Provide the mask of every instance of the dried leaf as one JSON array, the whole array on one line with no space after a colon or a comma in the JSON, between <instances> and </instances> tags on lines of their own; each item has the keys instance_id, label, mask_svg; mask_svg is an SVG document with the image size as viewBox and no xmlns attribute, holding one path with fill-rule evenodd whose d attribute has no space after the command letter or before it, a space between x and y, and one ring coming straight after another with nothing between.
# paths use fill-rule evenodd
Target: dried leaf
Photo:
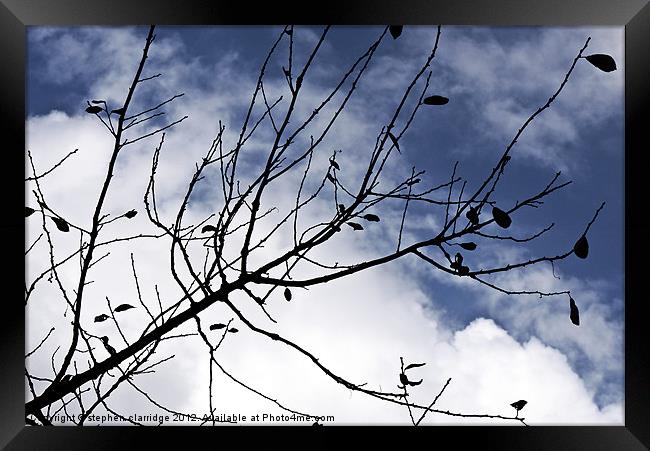
<instances>
[{"instance_id":1,"label":"dried leaf","mask_svg":"<svg viewBox=\"0 0 650 451\"><path fill-rule=\"evenodd\" d=\"M227 325L222 323L216 323L209 326L209 330L215 330L222 329L226 327L227 327Z\"/></svg>"},{"instance_id":2,"label":"dried leaf","mask_svg":"<svg viewBox=\"0 0 650 451\"><path fill-rule=\"evenodd\" d=\"M588 240L584 234L574 245L573 250L576 256L582 259L586 259L588 255L589 249Z\"/></svg>"},{"instance_id":3,"label":"dried leaf","mask_svg":"<svg viewBox=\"0 0 650 451\"><path fill-rule=\"evenodd\" d=\"M104 314L100 314L94 318L94 322L102 322L110 318L108 315Z\"/></svg>"},{"instance_id":4,"label":"dried leaf","mask_svg":"<svg viewBox=\"0 0 650 451\"><path fill-rule=\"evenodd\" d=\"M201 231L202 233L213 232L217 232L217 228L211 225L207 225L203 227Z\"/></svg>"},{"instance_id":5,"label":"dried leaf","mask_svg":"<svg viewBox=\"0 0 650 451\"><path fill-rule=\"evenodd\" d=\"M493 207L492 214L495 221L499 226L503 228L507 228L511 225L512 221L509 215L505 212L497 207Z\"/></svg>"},{"instance_id":6,"label":"dried leaf","mask_svg":"<svg viewBox=\"0 0 650 451\"><path fill-rule=\"evenodd\" d=\"M284 296L287 301L291 301L292 298L292 294L289 288L287 286L284 291Z\"/></svg>"},{"instance_id":7,"label":"dried leaf","mask_svg":"<svg viewBox=\"0 0 650 451\"><path fill-rule=\"evenodd\" d=\"M363 230L363 226L355 222L348 222L346 223L356 231L359 230Z\"/></svg>"},{"instance_id":8,"label":"dried leaf","mask_svg":"<svg viewBox=\"0 0 650 451\"><path fill-rule=\"evenodd\" d=\"M336 184L336 180L335 179L329 172L327 175L327 179L331 182L335 184Z\"/></svg>"},{"instance_id":9,"label":"dried leaf","mask_svg":"<svg viewBox=\"0 0 650 451\"><path fill-rule=\"evenodd\" d=\"M403 29L403 25L393 25L389 26L389 31L393 39L397 39L402 33Z\"/></svg>"},{"instance_id":10,"label":"dried leaf","mask_svg":"<svg viewBox=\"0 0 650 451\"><path fill-rule=\"evenodd\" d=\"M410 186L414 185L420 182L422 180L419 178L417 178L411 181L407 182L407 185Z\"/></svg>"},{"instance_id":11,"label":"dried leaf","mask_svg":"<svg viewBox=\"0 0 650 451\"><path fill-rule=\"evenodd\" d=\"M465 266L463 265L458 268L458 274L461 276L465 276L469 274L470 270L468 266Z\"/></svg>"},{"instance_id":12,"label":"dried leaf","mask_svg":"<svg viewBox=\"0 0 650 451\"><path fill-rule=\"evenodd\" d=\"M364 219L370 222L379 222L380 220L380 219L377 215L371 214L367 214L363 216Z\"/></svg>"},{"instance_id":13,"label":"dried leaf","mask_svg":"<svg viewBox=\"0 0 650 451\"><path fill-rule=\"evenodd\" d=\"M138 212L135 210L131 210L127 212L123 215L127 218L130 219L136 216Z\"/></svg>"},{"instance_id":14,"label":"dried leaf","mask_svg":"<svg viewBox=\"0 0 650 451\"><path fill-rule=\"evenodd\" d=\"M401 152L397 138L390 132L388 132L388 136L391 140L398 151L400 154Z\"/></svg>"},{"instance_id":15,"label":"dried leaf","mask_svg":"<svg viewBox=\"0 0 650 451\"><path fill-rule=\"evenodd\" d=\"M518 411L522 409L527 403L527 401L525 400L521 400L514 402L511 404L510 405L516 409Z\"/></svg>"},{"instance_id":16,"label":"dried leaf","mask_svg":"<svg viewBox=\"0 0 650 451\"><path fill-rule=\"evenodd\" d=\"M337 170L340 170L340 166L339 165L334 159L330 160L330 165Z\"/></svg>"},{"instance_id":17,"label":"dried leaf","mask_svg":"<svg viewBox=\"0 0 650 451\"><path fill-rule=\"evenodd\" d=\"M410 364L405 367L405 370L407 370L411 368L421 367L427 364L425 363L412 363L414 364Z\"/></svg>"},{"instance_id":18,"label":"dried leaf","mask_svg":"<svg viewBox=\"0 0 650 451\"><path fill-rule=\"evenodd\" d=\"M579 326L580 321L579 318L579 310L573 298L569 297L570 303L570 318L571 320L574 325Z\"/></svg>"},{"instance_id":19,"label":"dried leaf","mask_svg":"<svg viewBox=\"0 0 650 451\"><path fill-rule=\"evenodd\" d=\"M408 379L404 373L400 373L399 376L400 381L403 385L407 385L409 383Z\"/></svg>"},{"instance_id":20,"label":"dried leaf","mask_svg":"<svg viewBox=\"0 0 650 451\"><path fill-rule=\"evenodd\" d=\"M234 333L237 333L239 330L238 329L233 327L234 328L230 328L229 327L228 332Z\"/></svg>"},{"instance_id":21,"label":"dried leaf","mask_svg":"<svg viewBox=\"0 0 650 451\"><path fill-rule=\"evenodd\" d=\"M61 218L55 217L51 217L52 220L55 224L58 229L63 232L68 232L69 230L69 226L67 222Z\"/></svg>"},{"instance_id":22,"label":"dried leaf","mask_svg":"<svg viewBox=\"0 0 650 451\"><path fill-rule=\"evenodd\" d=\"M591 64L602 71L606 72L610 72L616 70L616 64L614 60L610 55L604 54L593 54L585 57Z\"/></svg>"},{"instance_id":23,"label":"dried leaf","mask_svg":"<svg viewBox=\"0 0 650 451\"><path fill-rule=\"evenodd\" d=\"M129 304L121 304L114 309L115 312L120 312L125 311L130 309L135 308L135 307Z\"/></svg>"},{"instance_id":24,"label":"dried leaf","mask_svg":"<svg viewBox=\"0 0 650 451\"><path fill-rule=\"evenodd\" d=\"M432 95L434 96L425 97L427 98L423 99L423 104L430 105L436 105L438 106L447 104L450 100L446 97L438 95Z\"/></svg>"},{"instance_id":25,"label":"dried leaf","mask_svg":"<svg viewBox=\"0 0 650 451\"><path fill-rule=\"evenodd\" d=\"M340 214L343 214L345 210L345 206L342 204L338 204L338 209Z\"/></svg>"},{"instance_id":26,"label":"dried leaf","mask_svg":"<svg viewBox=\"0 0 650 451\"><path fill-rule=\"evenodd\" d=\"M464 243L460 243L460 245L463 249L471 251L475 250L477 247L477 245L473 242L466 242Z\"/></svg>"},{"instance_id":27,"label":"dried leaf","mask_svg":"<svg viewBox=\"0 0 650 451\"><path fill-rule=\"evenodd\" d=\"M102 104L106 102L103 100L92 100L91 103L94 104Z\"/></svg>"},{"instance_id":28,"label":"dried leaf","mask_svg":"<svg viewBox=\"0 0 650 451\"><path fill-rule=\"evenodd\" d=\"M408 381L408 385L412 386L416 386L422 383L423 381L423 379L420 379L420 380L416 382L412 381Z\"/></svg>"},{"instance_id":29,"label":"dried leaf","mask_svg":"<svg viewBox=\"0 0 650 451\"><path fill-rule=\"evenodd\" d=\"M97 114L104 110L103 109L102 107L96 106L92 105L94 106L90 106L85 109L86 112L92 114Z\"/></svg>"},{"instance_id":30,"label":"dried leaf","mask_svg":"<svg viewBox=\"0 0 650 451\"><path fill-rule=\"evenodd\" d=\"M478 212L474 207L470 207L470 208L466 214L466 216L470 222L474 225L478 225L479 223L479 216Z\"/></svg>"}]
</instances>

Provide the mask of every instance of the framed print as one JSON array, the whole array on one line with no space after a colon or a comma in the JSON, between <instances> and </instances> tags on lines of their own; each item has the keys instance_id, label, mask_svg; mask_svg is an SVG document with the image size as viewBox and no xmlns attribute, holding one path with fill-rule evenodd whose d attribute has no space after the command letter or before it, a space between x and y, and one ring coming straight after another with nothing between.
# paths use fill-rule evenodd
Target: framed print
<instances>
[{"instance_id":1,"label":"framed print","mask_svg":"<svg viewBox=\"0 0 650 451\"><path fill-rule=\"evenodd\" d=\"M182 446L197 435L216 444L246 437L237 426L252 427L264 445L289 439L307 443L338 443L330 431L361 425L359 437L404 444L408 433L425 440L453 439L461 448L481 445L496 449L643 449L648 446L648 370L643 344L642 258L645 251L642 184L643 127L647 116L647 35L650 10L645 2L549 4L478 2L471 6L415 2L408 8L388 3L327 5L319 15L263 6L251 17L243 5L207 4L70 2L58 7L38 1L2 3L4 56L3 117L7 132L6 199L4 230L9 254L23 252L25 265L6 265L6 286L15 289L23 276L24 317L11 302L5 312L4 333L3 442L9 449L136 448L152 440ZM24 197L15 196L20 177Z\"/></svg>"}]
</instances>

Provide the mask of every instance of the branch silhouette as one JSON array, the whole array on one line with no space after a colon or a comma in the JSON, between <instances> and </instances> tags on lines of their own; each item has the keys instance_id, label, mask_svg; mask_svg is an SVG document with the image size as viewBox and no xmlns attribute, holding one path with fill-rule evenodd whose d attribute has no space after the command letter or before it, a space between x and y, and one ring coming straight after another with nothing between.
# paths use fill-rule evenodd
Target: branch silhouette
<instances>
[{"instance_id":1,"label":"branch silhouette","mask_svg":"<svg viewBox=\"0 0 650 451\"><path fill-rule=\"evenodd\" d=\"M427 188L426 172L414 168L397 183L386 177L387 164L405 153L405 137L422 108L444 108L449 98L429 92L432 69L443 31L439 25L430 51L397 99L388 122L379 125L374 147L366 151L363 175L355 186L345 177L344 150L323 149L327 137L363 81L384 40L402 36L402 26L388 26L338 77L335 84L310 113L300 117L305 87L331 28L325 26L301 65L295 61L294 26L284 27L266 54L234 145L228 149L224 125L220 122L214 139L192 174L173 219L169 220L157 200L158 169L168 131L188 119L186 115L150 129L138 128L167 117L162 109L186 94L179 93L132 114L132 101L142 82L156 83L161 74L142 76L156 34L150 26L136 71L120 107L112 110L103 99L89 101L85 112L96 116L112 137L112 150L88 229L72 224L47 205L41 183L77 152L77 148L47 170L38 174L31 152L29 158L33 175L25 179L34 184L33 196L41 209L26 207L26 217L39 210L43 232L29 248L26 255L39 245L49 253L49 267L25 285L25 306L45 278L55 280L61 297L73 316L69 341L61 344L64 360L57 366L51 354L52 378L25 373L32 397L25 406L27 424L50 425L55 414L75 402L81 413L75 423L82 425L99 406L119 416L107 403L118 387L129 386L162 410L211 424L224 421L214 415L214 374L220 372L229 380L289 413L310 416L228 372L215 353L243 327L302 356L337 384L387 403L405 406L412 424L418 426L429 413L452 417L487 418L526 424L519 413L527 401L512 403L517 415L457 412L434 408L450 384L450 376L428 406L408 399L420 382L408 378L423 363L400 366L398 390L371 389L373 382L356 381L336 372L308 348L259 324L232 297L242 295L273 324L283 321L272 313L272 294L279 289L285 302L296 302L295 290L328 283L411 256L452 277L464 277L504 294L570 298L573 322L578 310L569 290L509 289L483 277L565 259L574 254L583 259L588 252L587 235L605 204L601 204L575 243L563 243L557 251L518 262L482 268L466 267L463 253L477 251L476 237L489 241L508 240L523 246L550 232L555 223L519 238L490 232L490 225L507 229L524 207L537 208L552 194L569 186L571 181L561 182L559 172L546 184L507 207L497 200L500 184L521 135L543 111L549 108L567 85L577 63L583 58L601 70L612 68L608 61L583 56L591 38L580 48L555 92L525 120L494 164L479 181L463 178L461 163L456 162L448 178ZM155 304L143 295L133 252L130 262L138 303L116 305L105 295L107 313L95 317L95 322L111 321L116 333L113 338L96 336L82 319L86 288L93 265L110 257L110 251L98 258L96 250L142 238L169 244L169 272L183 295L178 299L162 301L157 284ZM153 373L176 356L156 356L162 342L200 336L210 368L206 415L185 414L159 403L138 384L138 376ZM148 221L158 232L114 237L101 236L109 224L130 220L138 214L137 208L111 218L104 210L116 166L124 147L155 136L159 139L151 154L151 168L142 205ZM317 256L316 250L325 249L337 233L362 233L389 220L379 210L387 201L400 202L398 228L390 250L371 259L331 263ZM404 233L409 220L408 207L416 205L433 209L445 220L438 231L416 240ZM219 209L195 224L186 224L185 216L198 187L208 185L222 197ZM260 169L251 176L243 172L241 161L251 138L258 136L263 128L271 134ZM79 233L79 249L65 256L57 256L48 217L61 232ZM282 66L287 91L277 97L264 86L283 45L288 59ZM138 338L130 339L120 324L133 308L141 308L149 317ZM291 206L285 211L266 204L271 189L282 182L292 187ZM232 319L206 326L201 314L215 304L225 306ZM306 208L324 200L331 207L324 217L305 225ZM78 256L79 276L72 291L58 273L64 265L72 265ZM289 247L266 259L265 245L282 234L291 237ZM35 358L54 331L53 327L25 358ZM325 169L314 162L325 152L330 163ZM171 332L190 323L196 332Z\"/></svg>"}]
</instances>

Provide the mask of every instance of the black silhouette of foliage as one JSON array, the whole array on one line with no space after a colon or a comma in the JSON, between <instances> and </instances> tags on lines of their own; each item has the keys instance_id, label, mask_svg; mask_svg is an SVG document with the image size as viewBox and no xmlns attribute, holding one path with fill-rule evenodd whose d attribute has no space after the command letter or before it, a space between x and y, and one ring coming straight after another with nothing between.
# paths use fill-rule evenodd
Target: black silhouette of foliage
<instances>
[{"instance_id":1,"label":"black silhouette of foliage","mask_svg":"<svg viewBox=\"0 0 650 451\"><path fill-rule=\"evenodd\" d=\"M438 95L434 95L432 96L427 97L422 101L426 105L434 105L439 106L447 104L450 100L446 97Z\"/></svg>"},{"instance_id":2,"label":"black silhouette of foliage","mask_svg":"<svg viewBox=\"0 0 650 451\"><path fill-rule=\"evenodd\" d=\"M304 290L405 258L414 258L451 277L460 276L508 295L569 296L571 322L579 326L579 313L570 291L511 290L483 277L564 259L573 253L580 258L588 257L587 233L605 204L600 205L572 250L483 268L473 259L490 247L478 240L514 239L486 233L492 221L505 230L524 207L539 207L548 196L570 184L559 179L559 173L535 193L518 197L516 204L504 206L507 212L494 206L499 199L501 178L513 156L518 139L535 118L550 106L566 86L576 64L583 58L605 73L617 69L611 56L599 54L582 56L591 39L586 41L547 102L533 112L477 181L464 177L458 161L442 184L430 185L426 173L415 168L392 188L383 175L388 161L402 156L400 145L420 110L422 105L441 106L450 101L442 95L428 95L442 29L439 25L430 52L395 98L394 107L386 122L376 128L375 145L366 150L363 176L352 182L345 179L345 149L324 152L322 145L382 48L381 43L401 36L403 25L386 26L352 66L341 71L338 86L305 119L297 116L304 82L310 75L331 27L325 27L308 56L299 66L294 56L294 26L284 27L269 49L252 92L249 107L231 148L224 137L226 126L220 123L213 143L198 162L173 221L164 220L157 201L157 169L167 130L182 123L188 116L145 129L138 126L164 114L163 107L185 94L181 93L141 110L131 102L142 83L162 75L142 75L155 37L155 26L150 26L138 66L121 107L112 110L105 100L89 100L86 110L110 135L113 148L106 177L87 229L81 222L69 223L45 203L41 180L75 152L69 154L48 171L39 174L29 151L35 200L41 206L43 223L48 216L61 232L75 231L57 239L79 239L77 252L58 258L47 227L42 227L51 266L26 288L26 306L41 279L48 278L61 293L67 316L71 310L71 338L51 362L55 376L44 378L26 371L31 398L24 407L29 424L51 424L52 412L81 404L75 424L83 425L97 408L101 408L118 386L144 391L138 384L140 374L155 373L160 365L173 357L160 357L160 344L190 336L200 340L210 364L207 423L216 424L213 386L217 372L285 411L303 414L233 376L221 365L217 351L228 334L240 332L231 322L249 333L274 342L311 362L336 384L378 400L405 407L414 426L430 414L488 418L526 423L517 414L527 403L524 399L512 403L516 416L454 412L433 407L451 382L449 378L428 406L413 402L409 391L422 391L422 379L410 380L405 373L414 374L427 363L400 364L398 390L377 388L370 382L357 383L336 372L306 347L266 327L241 307L245 302L274 324L273 300L292 300L292 288ZM139 305L121 304L113 309L107 296L108 313L88 313L90 301L83 288L91 283L93 266L111 253L98 255L101 248L136 239L159 239L169 245L169 271L183 296L171 301L155 287L155 300L149 300L138 279L134 255L130 260ZM127 146L155 135L161 138L153 150L144 203L145 216L160 234L142 234L105 240L104 226L119 218L107 219L105 200L111 186L112 172ZM346 224L355 231L365 230L358 221L379 222L380 218L382 225L375 225L397 244L377 257L348 263L328 262L316 257L318 249L335 249L330 240ZM269 187L299 175L293 206L269 230L260 228L260 223L279 207L268 208ZM243 179L241 166L248 140L266 125L272 135L267 153L253 179ZM190 224L185 216L197 185L215 182L208 187L223 198L215 211ZM412 205L428 206L441 217L440 227L423 238L412 237L406 227ZM328 196L328 218L306 225L305 209ZM284 233L292 245L267 259L262 251L269 240ZM77 286L67 291L68 281L58 276L61 265L79 262ZM274 100L265 85L274 69L286 85L283 96ZM227 323L203 321L205 312L216 303L233 316ZM121 324L140 315L144 317L141 334L134 339L122 333ZM399 201L401 216L382 213L382 205ZM319 135L311 127L316 116L327 125ZM121 350L118 354L107 336L96 336L97 330L110 334ZM181 325L195 328L195 333L176 333ZM130 220L138 214L135 208L122 215ZM100 341L109 356L95 353ZM491 206L493 221L480 214ZM546 232L548 228L528 239L514 240L523 244ZM469 252L468 265L456 246ZM113 315L135 308L139 310L128 315ZM37 211L25 206L25 218ZM434 109L438 115L450 110ZM161 406L147 393L153 405ZM243 334L224 341L242 339ZM570 246L560 239L558 246Z\"/></svg>"},{"instance_id":3,"label":"black silhouette of foliage","mask_svg":"<svg viewBox=\"0 0 650 451\"><path fill-rule=\"evenodd\" d=\"M574 245L573 250L576 256L582 259L586 259L588 255L589 251L589 246L587 238L583 235L582 237L578 239Z\"/></svg>"},{"instance_id":4,"label":"black silhouette of foliage","mask_svg":"<svg viewBox=\"0 0 650 451\"><path fill-rule=\"evenodd\" d=\"M590 63L602 71L607 72L611 72L617 70L616 64L614 60L610 55L602 54L593 54L585 57Z\"/></svg>"},{"instance_id":5,"label":"black silhouette of foliage","mask_svg":"<svg viewBox=\"0 0 650 451\"><path fill-rule=\"evenodd\" d=\"M58 230L62 231L63 232L69 232L70 229L68 224L64 219L56 217L51 217L52 220L55 224Z\"/></svg>"}]
</instances>

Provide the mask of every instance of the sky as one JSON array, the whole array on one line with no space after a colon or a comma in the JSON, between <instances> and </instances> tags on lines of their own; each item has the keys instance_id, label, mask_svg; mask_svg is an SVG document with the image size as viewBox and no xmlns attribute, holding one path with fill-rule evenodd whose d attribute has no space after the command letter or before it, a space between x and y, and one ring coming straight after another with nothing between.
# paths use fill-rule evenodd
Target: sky
<instances>
[{"instance_id":1,"label":"sky","mask_svg":"<svg viewBox=\"0 0 650 451\"><path fill-rule=\"evenodd\" d=\"M259 326L283 334L314 354L335 373L373 388L396 387L401 360L427 364L411 371L425 382L411 389L412 400L428 405L448 379L452 380L435 406L452 412L513 416L512 402L524 398L529 403L521 413L529 424L623 424L624 228L623 28L496 28L443 26L426 94L448 96L449 104L420 109L400 143L401 153L392 153L379 185L387 188L409 177L412 166L424 171L422 186L432 187L449 180L455 163L469 190L477 188L527 118L555 92L585 41L592 37L584 54L609 53L619 68L606 74L581 59L555 102L529 125L512 150L512 159L493 198L503 210L543 188L557 172L572 184L546 198L542 206L515 214L508 234L523 238L553 223L553 229L535 241L524 243L475 237L479 250L463 254L470 268L513 263L569 250L602 202L607 203L589 232L590 254L585 261L574 257L499 275L488 280L513 290L570 291L580 309L580 327L571 324L567 297L507 296L467 279L443 273L412 256L307 290L295 290L290 303L278 291L268 301L274 324L244 297L234 296L235 302ZM77 148L77 152L40 182L48 205L69 222L88 229L112 146L112 138L96 117L85 112L88 100L104 98L112 109L120 107L139 61L147 29L140 27L28 28L26 142L40 174ZM233 147L264 57L282 27L158 27L143 76L163 74L142 84L134 98L133 111L142 111L180 92L185 94L165 107L165 115L140 127L143 135L185 115L189 118L166 132L155 185L162 218L172 222L194 170L223 123L225 150ZM408 411L339 386L300 354L253 333L235 320L239 333L229 334L215 356L229 373L295 411L334 416L336 424L410 424ZM314 156L312 175L305 186L312 189L327 170L329 158L336 149L340 181L357 188L378 135L434 45L435 27L407 26L398 39L384 38L352 97ZM132 253L144 302L156 307L155 285L165 306L181 294L169 271L169 241L142 238L98 251L96 259L105 256L92 268L81 320L91 332L108 336L116 348L125 346L111 322L93 323L94 316L107 312L106 300L137 304L137 293L131 267ZM196 336L162 342L158 357L174 356L154 373L137 376L138 386L168 409L202 415L208 410L208 359L204 344ZM115 217L133 208L140 213L132 220L118 220L102 229L102 239L156 232L145 215L143 201L158 135L129 146L120 154L104 211ZM326 97L346 70L382 32L383 28L342 26L331 29L305 79L296 115L304 118ZM54 327L54 333L25 363L32 374L52 378L51 355L61 346L53 361L59 366L70 339L69 317L57 286L43 278L26 307L27 353ZM404 201L388 201L375 210L382 220L357 231L346 228L315 253L322 262L356 263L395 250ZM214 396L218 414L283 414L275 404L242 388L216 369ZM292 208L304 166L270 185L261 207L277 209L259 223L258 237ZM409 206L402 241L410 244L436 235L444 221L444 209L431 205ZM216 171L201 181L189 204L184 224L197 224L221 207ZM239 172L244 187L266 159L272 130L266 123L246 143ZM289 94L281 69L287 62L286 38L266 70L265 86L269 99L284 96L277 115L286 110ZM146 415L161 412L138 391L123 385L108 400L113 411ZM296 27L293 64L300 68L320 36L320 27ZM282 228L250 261L259 265L291 246L291 228ZM332 193L330 189L301 214L302 230L332 214ZM43 237L26 257L28 283L48 267L50 253ZM148 319L142 307L123 313L121 324L127 339L136 339ZM511 425L512 421L429 414L424 423ZM60 234L49 223L57 257L61 258L78 249L79 233ZM327 108L294 144L295 153L322 129L333 109ZM79 270L77 257L59 267L63 285L72 293ZM215 305L200 315L205 324L232 319L224 305ZM41 217L26 218L26 249L41 235ZM409 112L424 86L421 80L406 103ZM318 268L302 265L293 276L318 274ZM26 204L36 208L31 183L26 184ZM257 102L253 117L263 114L263 103ZM202 267L203 250L191 254ZM77 364L85 369L87 357L79 354ZM190 323L177 332L195 333ZM485 233L502 234L493 224Z\"/></svg>"}]
</instances>

